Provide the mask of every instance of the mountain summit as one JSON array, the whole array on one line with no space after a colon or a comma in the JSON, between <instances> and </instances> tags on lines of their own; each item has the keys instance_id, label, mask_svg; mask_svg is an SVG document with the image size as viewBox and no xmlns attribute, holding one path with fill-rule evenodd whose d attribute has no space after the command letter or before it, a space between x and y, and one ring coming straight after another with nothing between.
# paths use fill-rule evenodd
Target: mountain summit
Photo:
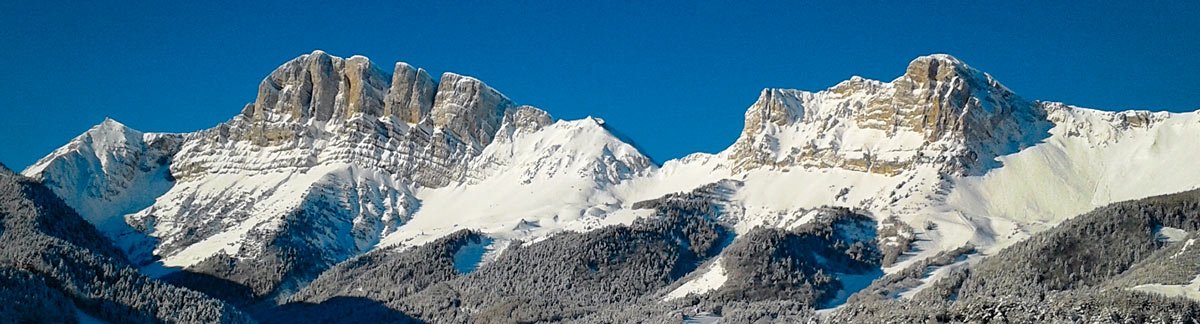
<instances>
[{"instance_id":1,"label":"mountain summit","mask_svg":"<svg viewBox=\"0 0 1200 324\"><path fill-rule=\"evenodd\" d=\"M745 127L732 152L736 171L743 171L763 166L782 167L794 166L833 167L892 175L914 168L918 164L938 163L958 173L980 173L991 166L991 158L1013 152L1010 147L1032 144L1045 137L1049 125L1040 106L1017 96L987 74L974 69L951 56L938 54L920 57L911 62L904 75L887 83L855 77L824 91L810 92L782 89L765 89L746 114Z\"/></svg>"}]
</instances>

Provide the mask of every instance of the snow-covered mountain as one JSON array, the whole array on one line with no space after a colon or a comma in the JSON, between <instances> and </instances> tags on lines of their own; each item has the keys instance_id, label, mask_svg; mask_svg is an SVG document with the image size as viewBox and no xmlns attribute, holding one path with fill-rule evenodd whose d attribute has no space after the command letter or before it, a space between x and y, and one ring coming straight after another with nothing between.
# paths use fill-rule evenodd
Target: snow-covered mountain
<instances>
[{"instance_id":1,"label":"snow-covered mountain","mask_svg":"<svg viewBox=\"0 0 1200 324\"><path fill-rule=\"evenodd\" d=\"M398 62L389 73L361 55L343 59L317 51L286 62L260 83L257 100L224 124L188 134L143 134L108 119L22 172L41 181L111 237L146 271L163 276L178 268L243 284L260 296L285 297L334 264L371 251L405 250L469 228L492 238L485 263L514 242L537 242L564 231L585 232L654 215L634 204L716 183L739 183L722 194L720 219L743 235L758 226L795 229L819 217L826 206L845 207L897 228L892 239L917 242L915 252L883 270L894 272L933 256L970 244L986 252L996 251L1075 215L1112 202L1188 190L1200 183L1200 170L1178 168L1200 157L1200 116L1195 113L1108 112L1022 98L986 74L948 55L919 56L897 79L886 82L855 77L820 92L767 88L747 110L743 132L728 149L716 154L699 153L657 165L608 130L601 119L555 120L539 108L520 106L477 79L446 72L437 82L423 70ZM725 281L719 261L685 287L707 291Z\"/></svg>"},{"instance_id":2,"label":"snow-covered mountain","mask_svg":"<svg viewBox=\"0 0 1200 324\"><path fill-rule=\"evenodd\" d=\"M261 83L257 100L234 118L211 129L185 134L142 134L109 119L23 172L44 182L95 223L123 223L146 235L131 236L111 231L135 261L145 264L160 258L163 267L188 268L207 260L247 260L245 269L266 254L283 254L309 277L339 261L374 248L380 240L408 224L418 210L444 210L421 218L419 224L467 224L466 219L489 215L463 215L461 221L449 217L465 204L496 212L496 204L514 204L508 211L542 209L549 211L577 208L606 187L653 168L647 158L609 133L594 119L555 123L546 112L527 106L516 107L508 98L474 78L446 72L436 85L426 72L398 62L390 76L361 55L344 59L316 51L283 64ZM562 190L537 201L513 190L514 186ZM456 229L433 227L433 239ZM516 226L519 218L507 224L502 220L478 225ZM237 264L225 276L239 272ZM494 183L514 184L499 189ZM292 256L294 248L306 253ZM531 213L530 220L545 213ZM274 290L273 282L262 289Z\"/></svg>"},{"instance_id":3,"label":"snow-covered mountain","mask_svg":"<svg viewBox=\"0 0 1200 324\"><path fill-rule=\"evenodd\" d=\"M173 134L146 134L132 129L112 119L106 119L25 170L24 174L38 174L40 181L54 189L86 219L104 230L118 230L124 226L123 222L112 222L120 216L138 211L153 203L154 199L167 191L174 180L168 168L173 155L178 151L181 137Z\"/></svg>"},{"instance_id":4,"label":"snow-covered mountain","mask_svg":"<svg viewBox=\"0 0 1200 324\"><path fill-rule=\"evenodd\" d=\"M1078 214L1114 202L1188 190L1200 186L1200 170L1178 167L1200 158L1200 114L1138 111L1110 112L1021 98L991 76L947 55L931 55L914 59L903 75L888 83L856 77L819 92L767 88L747 111L744 132L731 147L717 154L697 154L667 162L654 174L633 180L617 189L626 200L648 199L723 179L738 179L746 183L736 196L738 227L743 232L757 225L790 227L806 222L805 212L821 206L843 206L869 212L879 219L895 216L917 229L919 255L908 259L910 263L969 243L991 252Z\"/></svg>"}]
</instances>

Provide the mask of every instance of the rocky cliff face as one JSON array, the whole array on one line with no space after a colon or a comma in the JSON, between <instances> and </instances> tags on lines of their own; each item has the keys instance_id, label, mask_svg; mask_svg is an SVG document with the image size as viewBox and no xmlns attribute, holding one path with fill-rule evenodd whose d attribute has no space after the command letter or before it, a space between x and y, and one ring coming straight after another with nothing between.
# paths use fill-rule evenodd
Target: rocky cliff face
<instances>
[{"instance_id":1,"label":"rocky cliff face","mask_svg":"<svg viewBox=\"0 0 1200 324\"><path fill-rule=\"evenodd\" d=\"M363 56L355 56L348 59L335 58L321 51L316 51L286 63L275 70L261 83L251 117L255 120L304 122L310 120L321 121L344 120L356 114L378 116L383 112L385 95L388 89L386 76L380 69Z\"/></svg>"},{"instance_id":2,"label":"rocky cliff face","mask_svg":"<svg viewBox=\"0 0 1200 324\"><path fill-rule=\"evenodd\" d=\"M451 134L470 143L475 143L480 146L485 146L490 143L501 122L505 111L514 106L508 98L476 79L446 72L442 77L438 92L431 113L434 126L444 129Z\"/></svg>"},{"instance_id":3,"label":"rocky cliff face","mask_svg":"<svg viewBox=\"0 0 1200 324\"><path fill-rule=\"evenodd\" d=\"M392 77L391 86L385 98L384 116L394 116L406 123L418 123L430 114L436 93L437 85L424 69L416 68L402 62L397 62Z\"/></svg>"},{"instance_id":4,"label":"rocky cliff face","mask_svg":"<svg viewBox=\"0 0 1200 324\"><path fill-rule=\"evenodd\" d=\"M887 83L855 77L824 91L814 93L795 90L766 89L746 113L745 127L730 154L737 172L763 167L833 167L889 175L896 175L919 164L938 164L953 174L979 173L993 166L989 159L1015 151L1011 147L1032 144L1049 128L1045 113L1039 104L1022 99L987 75L950 56L933 55L914 59L901 77Z\"/></svg>"},{"instance_id":5,"label":"rocky cliff face","mask_svg":"<svg viewBox=\"0 0 1200 324\"><path fill-rule=\"evenodd\" d=\"M293 169L301 170L328 163L348 163L371 168L382 168L393 174L399 174L422 186L437 187L445 185L463 176L462 164L491 142L505 111L513 106L511 101L479 80L451 73L444 74L440 85L436 86L425 71L403 63L396 63L394 74L390 77L363 56L342 59L317 51L299 57L279 67L260 84L258 98L242 114L216 128L189 135L188 145L183 148L186 156L221 155L226 159L182 159L172 166L172 173L183 179L215 173Z\"/></svg>"}]
</instances>

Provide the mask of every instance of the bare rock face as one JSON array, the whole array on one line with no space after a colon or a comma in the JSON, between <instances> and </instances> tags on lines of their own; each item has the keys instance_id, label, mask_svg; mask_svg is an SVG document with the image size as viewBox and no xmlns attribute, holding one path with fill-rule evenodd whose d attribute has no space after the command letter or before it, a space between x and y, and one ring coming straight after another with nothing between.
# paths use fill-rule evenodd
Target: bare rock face
<instances>
[{"instance_id":1,"label":"bare rock face","mask_svg":"<svg viewBox=\"0 0 1200 324\"><path fill-rule=\"evenodd\" d=\"M359 113L369 116L381 116L384 106L384 97L388 92L388 80L381 70L369 61L365 56L354 56L345 60L343 78L338 88L344 96L337 98L344 101L335 101L335 115L345 118Z\"/></svg>"},{"instance_id":2,"label":"bare rock face","mask_svg":"<svg viewBox=\"0 0 1200 324\"><path fill-rule=\"evenodd\" d=\"M490 143L501 123L504 111L514 106L511 100L477 79L452 73L445 73L442 77L432 111L433 126L444 128L464 141L478 143L485 146Z\"/></svg>"},{"instance_id":3,"label":"bare rock face","mask_svg":"<svg viewBox=\"0 0 1200 324\"><path fill-rule=\"evenodd\" d=\"M762 167L833 167L890 175L901 173L923 163L939 164L950 173L973 172L991 167L992 158L1035 139L1049 127L1045 112L1039 104L1021 99L991 77L948 55L929 55L913 60L902 76L891 82L883 82L854 77L827 90L814 93L795 90L766 89L746 113L746 124L741 136L729 152L736 173Z\"/></svg>"},{"instance_id":4,"label":"bare rock face","mask_svg":"<svg viewBox=\"0 0 1200 324\"><path fill-rule=\"evenodd\" d=\"M436 91L436 84L424 69L415 68L406 63L398 62L395 67L392 77L391 87L385 99L384 116L394 116L408 123L417 123L428 116L432 108Z\"/></svg>"},{"instance_id":5,"label":"bare rock face","mask_svg":"<svg viewBox=\"0 0 1200 324\"><path fill-rule=\"evenodd\" d=\"M331 56L319 50L290 61L277 69L260 84L258 94L251 117L257 120L303 122L313 120L324 122L333 119L345 119L359 113L378 117L383 111L384 104L383 99L388 90L388 81L383 72L365 57L357 56L346 59Z\"/></svg>"},{"instance_id":6,"label":"bare rock face","mask_svg":"<svg viewBox=\"0 0 1200 324\"><path fill-rule=\"evenodd\" d=\"M426 187L439 187L463 177L463 162L474 156L495 137L505 111L514 106L511 100L477 79L450 73L445 74L439 87L425 70L403 63L395 63L393 75L388 76L365 57L355 56L345 59L314 51L283 64L262 81L256 102L244 108L241 115L212 129L186 135L191 139L182 148L188 157L172 165L172 173L185 181L213 173L261 172L288 170L297 171L333 163L347 163L369 168L380 168ZM220 159L198 157L220 155Z\"/></svg>"},{"instance_id":7,"label":"bare rock face","mask_svg":"<svg viewBox=\"0 0 1200 324\"><path fill-rule=\"evenodd\" d=\"M503 125L512 125L517 131L530 132L534 132L539 130L546 126L550 125L553 121L551 117L547 112L532 106L525 105L514 109L509 110L505 113Z\"/></svg>"},{"instance_id":8,"label":"bare rock face","mask_svg":"<svg viewBox=\"0 0 1200 324\"><path fill-rule=\"evenodd\" d=\"M913 111L902 111L908 122L902 125L924 133L927 140L937 140L949 134L962 137L980 136L989 138L996 134L991 133L993 126L1010 126L1015 113L1038 113L1032 103L1022 100L990 76L968 66L957 59L946 55L932 55L918 58L909 65L904 76L892 83L896 86L895 100L899 106L918 108Z\"/></svg>"},{"instance_id":9,"label":"bare rock face","mask_svg":"<svg viewBox=\"0 0 1200 324\"><path fill-rule=\"evenodd\" d=\"M764 89L759 98L746 112L746 125L743 131L752 137L769 125L785 126L803 118L804 112L798 108L803 108L803 103L807 94L801 91L781 89Z\"/></svg>"}]
</instances>

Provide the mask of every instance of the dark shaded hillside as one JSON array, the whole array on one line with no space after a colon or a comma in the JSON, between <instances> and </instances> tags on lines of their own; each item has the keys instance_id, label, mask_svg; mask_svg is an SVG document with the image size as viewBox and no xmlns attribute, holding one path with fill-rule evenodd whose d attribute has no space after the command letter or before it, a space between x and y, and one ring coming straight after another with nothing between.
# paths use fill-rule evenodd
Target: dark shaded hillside
<instances>
[{"instance_id":1,"label":"dark shaded hillside","mask_svg":"<svg viewBox=\"0 0 1200 324\"><path fill-rule=\"evenodd\" d=\"M634 322L642 321L675 322L687 319L719 319L723 322L921 323L1200 323L1200 302L1128 289L1134 285L1149 283L1181 284L1200 274L1200 263L1193 258L1198 252L1184 246L1186 242L1166 242L1154 234L1164 226L1186 230L1194 240L1200 227L1200 190L1113 204L1074 218L992 255L951 268L944 277L909 298L899 298L899 293L916 287L932 269L964 261L966 256L977 253L971 245L949 251L878 279L840 308L823 316L813 312L815 296L822 296L835 286L828 275L803 266L792 266L786 271L771 270L790 264L803 265L811 258L800 252L783 258L772 257L788 250L804 231L756 230L741 236L722 256L748 264L726 263L728 282L712 293L669 301L649 300L626 307L612 307L590 314L581 321L595 323ZM818 251L825 248L806 244L802 251ZM810 228L823 232L818 220ZM749 247L753 253L738 252ZM784 260L782 264L763 261ZM749 257L730 257L741 254Z\"/></svg>"},{"instance_id":2,"label":"dark shaded hillside","mask_svg":"<svg viewBox=\"0 0 1200 324\"><path fill-rule=\"evenodd\" d=\"M116 323L191 322L251 322L249 318L225 303L193 291L172 286L146 277L137 272L108 240L42 185L0 166L0 287L0 295L7 305L0 308L0 318L36 322L74 322L76 309L101 319Z\"/></svg>"},{"instance_id":3,"label":"dark shaded hillside","mask_svg":"<svg viewBox=\"0 0 1200 324\"><path fill-rule=\"evenodd\" d=\"M757 227L740 236L722 252L719 266L723 267L727 278L723 285L708 293L664 301L661 295L647 295L635 303L605 308L582 319L583 322L602 323L652 321L677 321L702 313L721 318L722 322L739 323L766 319L779 322L792 322L811 318L814 310L842 300L866 285L858 286L854 279L861 278L867 282L883 274L880 267L886 253L879 246L878 242L887 241L887 237L878 237L876 220L845 208L821 208L811 222L790 230L767 227Z\"/></svg>"},{"instance_id":4,"label":"dark shaded hillside","mask_svg":"<svg viewBox=\"0 0 1200 324\"><path fill-rule=\"evenodd\" d=\"M388 301L393 301L419 292L427 287L464 275L455 269L454 255L468 244L482 244L488 239L477 232L462 230L423 245L402 251L388 250L377 250L341 263L325 272L310 284L291 297L288 303L274 309L264 311L257 316L263 321L287 323L299 318L314 322L354 319L361 322L415 322L416 320L385 305Z\"/></svg>"},{"instance_id":5,"label":"dark shaded hillside","mask_svg":"<svg viewBox=\"0 0 1200 324\"><path fill-rule=\"evenodd\" d=\"M468 244L482 244L488 239L476 231L461 230L426 244L401 252L386 250L378 250L342 263L324 273L304 289L292 297L292 300L314 303L324 302L328 296L365 297L377 300L393 300L405 297L418 292L431 285L455 278L463 274L455 269L454 255Z\"/></svg>"},{"instance_id":6,"label":"dark shaded hillside","mask_svg":"<svg viewBox=\"0 0 1200 324\"><path fill-rule=\"evenodd\" d=\"M1008 322L1027 323L1038 322L1195 323L1200 321L1200 303L1186 298L1175 298L1129 290L1130 282L1145 283L1149 277L1160 283L1182 276L1195 277L1195 272L1186 275L1148 272L1178 269L1162 264L1161 250L1179 251L1182 242L1170 244L1156 238L1154 232L1163 226L1177 228L1193 233L1200 229L1200 190L1186 192L1112 204L1070 219L1055 227L1005 249L965 269L953 272L907 300L868 298L849 305L829 318L830 322L907 322L931 320L937 322Z\"/></svg>"},{"instance_id":7,"label":"dark shaded hillside","mask_svg":"<svg viewBox=\"0 0 1200 324\"><path fill-rule=\"evenodd\" d=\"M886 253L878 247L875 220L842 208L823 209L812 223L790 230L760 228L735 239L733 231L721 222L723 189L729 182L634 204L638 208L654 210L654 216L640 219L629 225L615 225L583 233L565 232L534 243L511 242L497 259L467 274L455 271L453 256L465 246L487 242L480 234L464 230L427 244L401 251L381 250L339 264L295 295L290 303L267 314L323 314L304 318L336 318L370 321L383 320L445 322L555 322L562 321L609 322L682 319L670 308L690 302L662 302L663 293L677 287L681 280L719 254L727 257L720 263L728 270L731 283L696 302L706 307L730 304L729 313L746 312L746 318L775 309L811 314L806 311L844 294L843 289L861 289L844 285L842 276L876 274Z\"/></svg>"},{"instance_id":8,"label":"dark shaded hillside","mask_svg":"<svg viewBox=\"0 0 1200 324\"><path fill-rule=\"evenodd\" d=\"M335 253L314 245L329 228L340 228L335 224L330 224L328 217L340 217L343 213L335 206L319 203L320 209L314 210L304 209L288 213L277 232L255 232L248 234L255 239L270 243L262 246L244 246L243 249L256 249L256 252L240 251L259 256L255 258L239 258L223 253L219 253L183 270L164 277L163 281L197 290L228 301L243 308L258 308L280 302L306 285L341 260L329 255L348 255L348 252Z\"/></svg>"},{"instance_id":9,"label":"dark shaded hillside","mask_svg":"<svg viewBox=\"0 0 1200 324\"><path fill-rule=\"evenodd\" d=\"M1016 296L1040 298L1047 292L1098 286L1124 272L1136 263L1145 259L1165 244L1154 237L1154 229L1164 226L1178 228L1191 232L1200 230L1200 190L1112 204L1069 220L1025 241L1017 243L973 267L971 275L964 281L958 293L959 297L984 296Z\"/></svg>"},{"instance_id":10,"label":"dark shaded hillside","mask_svg":"<svg viewBox=\"0 0 1200 324\"><path fill-rule=\"evenodd\" d=\"M679 195L670 200L643 202L638 207L656 210L656 216L639 220L628 226L611 226L583 233L565 232L535 243L510 242L497 260L465 274L456 269L454 255L467 245L490 244L492 240L474 232L461 231L427 244L402 251L377 251L342 263L325 273L294 297L294 301L277 309L277 313L295 310L318 310L345 315L347 319L370 320L381 318L406 321L406 313L418 319L433 322L521 322L562 321L580 317L608 306L633 302L672 283L721 251L734 234L716 220L718 208L708 195ZM394 312L374 311L363 314L336 308L351 304L380 310L376 305L385 306Z\"/></svg>"},{"instance_id":11,"label":"dark shaded hillside","mask_svg":"<svg viewBox=\"0 0 1200 324\"><path fill-rule=\"evenodd\" d=\"M722 236L731 234L721 226L698 215L680 213L636 222L630 226L612 226L584 233L564 233L528 246L522 246L516 243L505 252L504 257L467 276L434 286L404 300L399 307L419 317L437 322L471 320L485 322L512 320L524 322L557 321L570 319L585 315L605 306L635 301L640 297L670 284L718 253Z\"/></svg>"}]
</instances>

